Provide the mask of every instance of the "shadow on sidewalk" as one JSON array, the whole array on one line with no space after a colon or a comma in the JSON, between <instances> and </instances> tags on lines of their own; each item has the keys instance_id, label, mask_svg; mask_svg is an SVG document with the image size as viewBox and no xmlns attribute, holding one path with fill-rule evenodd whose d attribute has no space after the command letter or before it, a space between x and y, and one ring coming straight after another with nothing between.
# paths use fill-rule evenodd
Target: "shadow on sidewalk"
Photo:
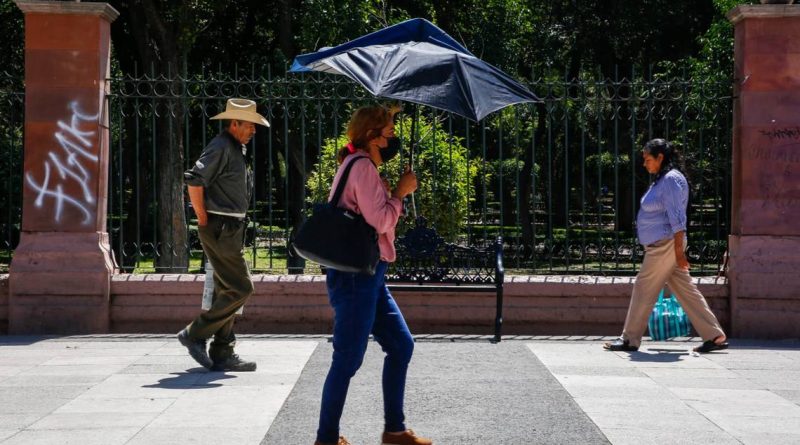
<instances>
[{"instance_id":1,"label":"shadow on sidewalk","mask_svg":"<svg viewBox=\"0 0 800 445\"><path fill-rule=\"evenodd\" d=\"M209 372L202 368L193 368L185 372L171 373L172 377L163 378L159 380L157 384L147 385L143 385L144 388L179 389L199 389L214 388L222 386L222 383L212 383L215 381L236 378L236 376L223 373L224 372Z\"/></svg>"},{"instance_id":2,"label":"shadow on sidewalk","mask_svg":"<svg viewBox=\"0 0 800 445\"><path fill-rule=\"evenodd\" d=\"M636 362L654 362L667 363L681 361L683 356L691 356L690 352L684 349L652 348L648 348L646 352L636 351L638 352L631 352L629 356L630 360Z\"/></svg>"}]
</instances>

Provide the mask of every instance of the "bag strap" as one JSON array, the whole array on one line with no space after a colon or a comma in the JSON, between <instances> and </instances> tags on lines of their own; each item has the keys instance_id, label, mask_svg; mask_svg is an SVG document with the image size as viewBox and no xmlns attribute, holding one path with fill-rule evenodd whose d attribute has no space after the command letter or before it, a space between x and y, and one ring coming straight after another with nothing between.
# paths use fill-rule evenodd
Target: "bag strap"
<instances>
[{"instance_id":1,"label":"bag strap","mask_svg":"<svg viewBox=\"0 0 800 445\"><path fill-rule=\"evenodd\" d=\"M335 206L337 206L342 194L351 170L356 161L362 158L366 158L363 156L359 156L354 159L348 163L341 177L334 194L330 202Z\"/></svg>"}]
</instances>

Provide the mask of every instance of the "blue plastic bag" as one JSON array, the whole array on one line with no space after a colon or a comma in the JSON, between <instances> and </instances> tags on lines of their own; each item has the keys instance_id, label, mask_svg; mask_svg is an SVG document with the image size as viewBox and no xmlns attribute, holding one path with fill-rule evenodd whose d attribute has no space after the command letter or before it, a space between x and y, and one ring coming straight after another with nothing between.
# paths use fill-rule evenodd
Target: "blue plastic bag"
<instances>
[{"instance_id":1,"label":"blue plastic bag","mask_svg":"<svg viewBox=\"0 0 800 445\"><path fill-rule=\"evenodd\" d=\"M690 329L690 323L687 315L679 303L674 295L668 297L664 297L664 290L662 289L648 320L648 327L651 339L654 341L661 341L676 337L685 337L689 335Z\"/></svg>"}]
</instances>

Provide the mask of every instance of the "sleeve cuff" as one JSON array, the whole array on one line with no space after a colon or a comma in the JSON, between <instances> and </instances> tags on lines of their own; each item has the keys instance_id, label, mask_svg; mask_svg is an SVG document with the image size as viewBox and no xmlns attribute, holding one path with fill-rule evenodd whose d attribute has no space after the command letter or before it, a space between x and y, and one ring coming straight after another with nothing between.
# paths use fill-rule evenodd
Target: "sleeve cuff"
<instances>
[{"instance_id":1,"label":"sleeve cuff","mask_svg":"<svg viewBox=\"0 0 800 445\"><path fill-rule=\"evenodd\" d=\"M202 178L201 178L189 173L185 173L184 176L184 181L187 185L196 186L205 186L204 182L203 182Z\"/></svg>"},{"instance_id":2,"label":"sleeve cuff","mask_svg":"<svg viewBox=\"0 0 800 445\"><path fill-rule=\"evenodd\" d=\"M388 201L389 202L393 205L398 212L398 213L402 212L403 205L401 200L395 197L391 197Z\"/></svg>"}]
</instances>

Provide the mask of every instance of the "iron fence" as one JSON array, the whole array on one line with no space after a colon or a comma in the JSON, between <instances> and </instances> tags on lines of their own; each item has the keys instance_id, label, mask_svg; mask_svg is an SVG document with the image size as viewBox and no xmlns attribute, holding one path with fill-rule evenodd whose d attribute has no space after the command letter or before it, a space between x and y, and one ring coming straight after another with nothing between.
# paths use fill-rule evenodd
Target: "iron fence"
<instances>
[{"instance_id":1,"label":"iron fence","mask_svg":"<svg viewBox=\"0 0 800 445\"><path fill-rule=\"evenodd\" d=\"M420 212L452 239L464 244L485 245L501 234L505 241L505 267L512 273L570 273L624 275L635 273L643 252L636 242L633 224L640 197L650 180L641 165L640 149L646 140L659 136L675 141L687 157L687 168L693 192L690 220L688 253L697 275L716 274L726 248L730 210L730 155L732 112L730 81L711 83L688 79L633 74L612 79L536 79L527 84L544 102L511 107L478 123L430 108L420 108L418 132L412 139L404 119L398 129L402 138L418 141L419 154L415 167L423 183L415 201ZM256 178L246 242L248 258L254 271L268 273L312 273L320 269L288 255L286 246L293 229L307 213L312 202L325 195L334 164L332 152L354 107L375 101L369 94L345 79L321 75L277 77L251 69L233 76L206 72L193 76L138 75L113 78L109 104L112 154L109 169L108 227L116 260L122 269L136 272L185 270L200 271L202 254L191 209L176 202L165 203L165 187L181 187L179 174L164 181L164 162L175 163L173 173L193 163L206 143L221 130L219 123L208 118L223 109L227 97L253 98L272 125L259 131L249 145L250 163ZM3 208L1 267L6 267L18 240L21 196L22 92L8 87L0 93L0 112L10 117L0 129L0 156L4 160L0 202ZM176 208L185 218L163 218L168 208ZM180 227L165 227L164 221L180 221ZM181 156L165 157L169 149ZM399 166L389 166L390 177Z\"/></svg>"},{"instance_id":2,"label":"iron fence","mask_svg":"<svg viewBox=\"0 0 800 445\"><path fill-rule=\"evenodd\" d=\"M0 72L0 135L0 272L7 271L13 251L19 241L19 235L21 227L22 183L22 150L23 144L22 133L24 117L24 96L21 77L4 72Z\"/></svg>"}]
</instances>

